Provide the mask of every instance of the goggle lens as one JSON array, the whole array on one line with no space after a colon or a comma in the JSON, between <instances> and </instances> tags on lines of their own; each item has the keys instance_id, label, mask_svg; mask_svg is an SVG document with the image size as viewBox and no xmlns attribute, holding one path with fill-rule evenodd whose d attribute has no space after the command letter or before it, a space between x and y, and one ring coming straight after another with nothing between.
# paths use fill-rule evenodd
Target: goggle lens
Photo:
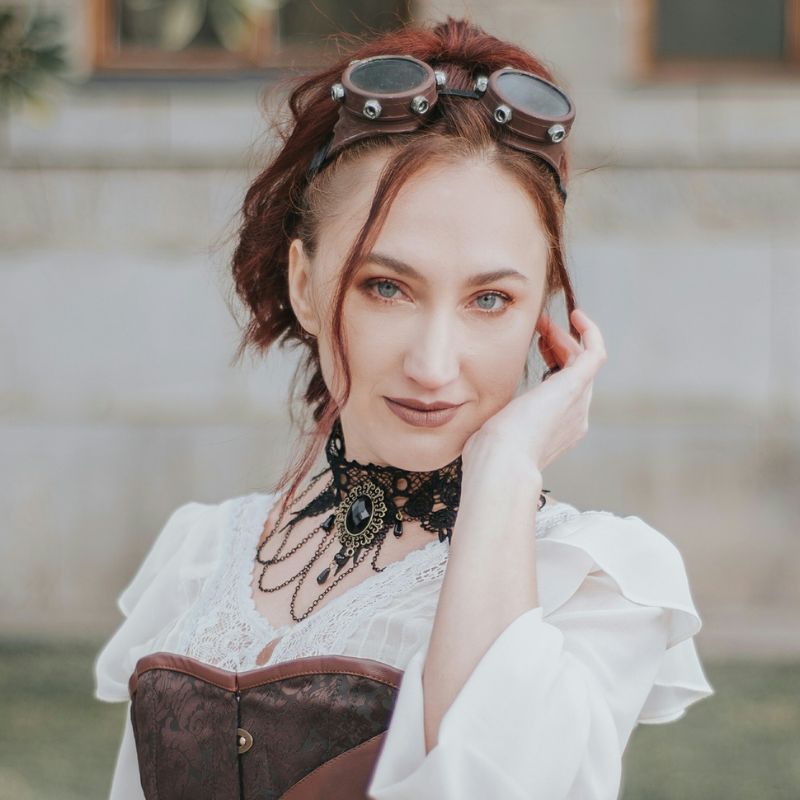
<instances>
[{"instance_id":1,"label":"goggle lens","mask_svg":"<svg viewBox=\"0 0 800 800\"><path fill-rule=\"evenodd\" d=\"M424 83L426 76L426 72L422 66L410 60L403 58L381 58L368 61L353 68L350 74L350 80L356 88L366 93L383 94L389 94L411 92Z\"/></svg>"},{"instance_id":2,"label":"goggle lens","mask_svg":"<svg viewBox=\"0 0 800 800\"><path fill-rule=\"evenodd\" d=\"M567 98L553 86L530 75L511 72L505 72L497 77L497 90L509 104L534 116L541 117L559 118L570 112L571 106Z\"/></svg>"}]
</instances>

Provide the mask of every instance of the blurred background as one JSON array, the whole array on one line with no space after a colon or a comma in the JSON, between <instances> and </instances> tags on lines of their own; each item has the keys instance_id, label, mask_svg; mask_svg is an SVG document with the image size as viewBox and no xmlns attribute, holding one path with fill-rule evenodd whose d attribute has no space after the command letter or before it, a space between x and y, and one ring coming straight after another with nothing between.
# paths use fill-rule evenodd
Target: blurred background
<instances>
[{"instance_id":1,"label":"blurred background","mask_svg":"<svg viewBox=\"0 0 800 800\"><path fill-rule=\"evenodd\" d=\"M695 641L716 695L691 709L681 722L636 729L626 755L623 798L800 798L800 259L800 2L796 0L413 0L67 0L0 4L0 706L0 798L101 798L107 795L125 709L93 700L91 667L97 650L122 620L115 602L172 510L190 500L212 502L272 487L293 443L286 402L296 357L290 352L231 365L239 334L226 270L240 202L273 146L266 114L282 97L278 84L337 53L338 34L466 15L496 35L528 47L550 65L577 105L569 204L569 258L579 301L602 328L610 358L595 383L590 433L546 472L545 488L576 507L639 516L668 536L681 550L704 627Z\"/></svg>"}]
</instances>

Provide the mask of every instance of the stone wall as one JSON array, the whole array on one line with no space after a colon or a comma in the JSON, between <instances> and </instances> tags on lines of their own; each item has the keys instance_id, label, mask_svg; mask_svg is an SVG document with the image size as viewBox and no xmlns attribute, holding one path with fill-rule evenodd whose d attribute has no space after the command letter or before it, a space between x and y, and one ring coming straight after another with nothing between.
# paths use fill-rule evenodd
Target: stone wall
<instances>
[{"instance_id":1,"label":"stone wall","mask_svg":"<svg viewBox=\"0 0 800 800\"><path fill-rule=\"evenodd\" d=\"M0 120L0 501L5 511L0 552L0 631L71 635L104 634L120 621L114 602L171 511L188 500L214 501L270 487L286 459L292 441L285 408L292 353L230 366L239 333L230 306L226 262L242 192L268 152L269 141L259 102L264 84L251 81L104 81L80 78L86 61L86 7L65 1L78 80L44 118L16 114ZM544 475L554 495L578 506L640 516L672 539L682 552L705 627L698 640L706 652L768 654L800 651L794 611L799 607L800 363L800 85L797 78L649 84L635 74L635 4L606 0L473 3L466 10L490 31L524 44L543 56L576 100L578 115L572 142L576 166L569 202L570 257L579 301L602 326L610 358L595 384L590 434ZM465 5L441 2L419 6L420 19L464 13Z\"/></svg>"}]
</instances>

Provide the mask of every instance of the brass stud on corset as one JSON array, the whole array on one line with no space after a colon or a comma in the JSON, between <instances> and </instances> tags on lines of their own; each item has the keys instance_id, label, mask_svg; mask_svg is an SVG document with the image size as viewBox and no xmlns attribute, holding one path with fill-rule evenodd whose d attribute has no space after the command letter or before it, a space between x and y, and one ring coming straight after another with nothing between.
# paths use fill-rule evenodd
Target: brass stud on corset
<instances>
[{"instance_id":1,"label":"brass stud on corset","mask_svg":"<svg viewBox=\"0 0 800 800\"><path fill-rule=\"evenodd\" d=\"M253 745L253 736L245 729L241 728L237 728L237 737L238 753L241 754L247 752Z\"/></svg>"}]
</instances>

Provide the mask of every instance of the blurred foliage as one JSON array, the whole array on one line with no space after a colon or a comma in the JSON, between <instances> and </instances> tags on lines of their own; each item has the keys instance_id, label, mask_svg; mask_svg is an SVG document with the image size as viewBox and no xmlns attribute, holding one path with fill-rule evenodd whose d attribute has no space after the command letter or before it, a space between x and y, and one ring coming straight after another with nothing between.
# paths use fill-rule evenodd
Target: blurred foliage
<instances>
[{"instance_id":1,"label":"blurred foliage","mask_svg":"<svg viewBox=\"0 0 800 800\"><path fill-rule=\"evenodd\" d=\"M690 707L684 719L664 725L641 725L635 728L624 757L621 800L794 800L800 797L800 673L798 663L724 662L704 661L704 670L717 694ZM126 717L127 703L106 704L93 699L93 662L103 642L53 643L0 640L0 800L99 800L106 798Z\"/></svg>"},{"instance_id":2,"label":"blurred foliage","mask_svg":"<svg viewBox=\"0 0 800 800\"><path fill-rule=\"evenodd\" d=\"M65 47L59 40L61 33L61 22L58 16L40 13L31 8L25 9L19 6L0 5L0 110L22 108L26 103L39 104L43 103L43 95L54 78L59 78L67 67Z\"/></svg>"}]
</instances>

